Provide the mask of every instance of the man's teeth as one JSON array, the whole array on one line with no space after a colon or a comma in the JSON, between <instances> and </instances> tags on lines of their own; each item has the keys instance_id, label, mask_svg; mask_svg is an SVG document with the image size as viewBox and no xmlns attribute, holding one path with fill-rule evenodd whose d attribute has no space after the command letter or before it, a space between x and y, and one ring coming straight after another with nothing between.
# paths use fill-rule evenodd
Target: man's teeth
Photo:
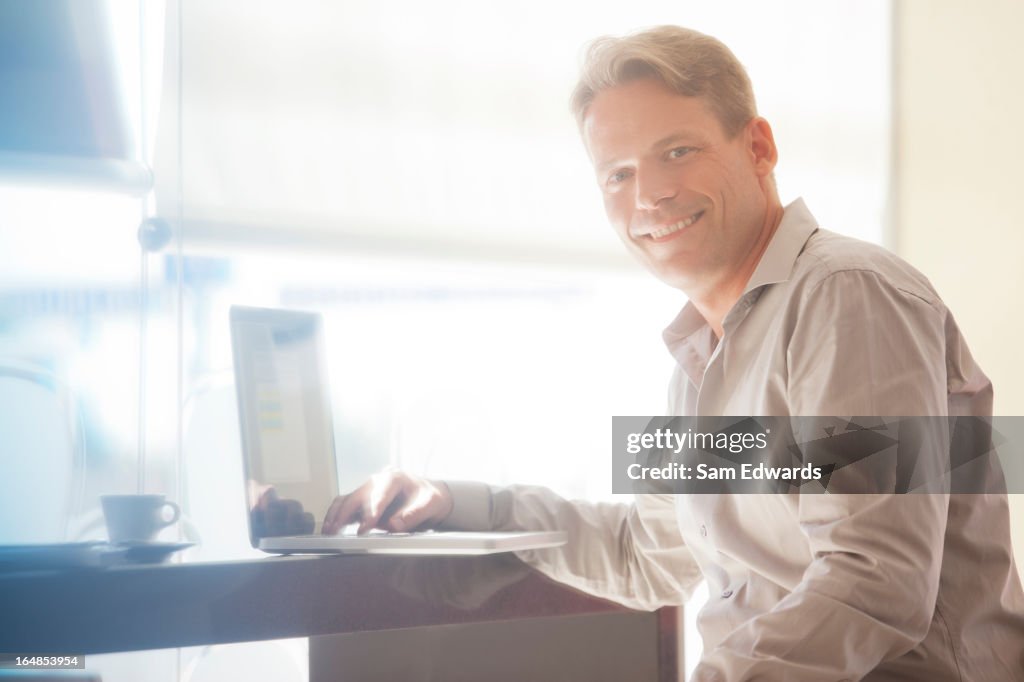
<instances>
[{"instance_id":1,"label":"man's teeth","mask_svg":"<svg viewBox=\"0 0 1024 682\"><path fill-rule=\"evenodd\" d=\"M688 218L656 231L650 233L650 237L655 239L660 238L679 231L692 224L701 217L704 211L701 211Z\"/></svg>"}]
</instances>

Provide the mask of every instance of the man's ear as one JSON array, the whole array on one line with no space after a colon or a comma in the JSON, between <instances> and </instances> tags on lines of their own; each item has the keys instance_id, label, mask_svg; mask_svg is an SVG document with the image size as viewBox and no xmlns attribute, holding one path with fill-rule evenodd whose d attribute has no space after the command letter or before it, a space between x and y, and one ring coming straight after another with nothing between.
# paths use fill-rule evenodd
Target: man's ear
<instances>
[{"instance_id":1,"label":"man's ear","mask_svg":"<svg viewBox=\"0 0 1024 682\"><path fill-rule=\"evenodd\" d=\"M747 132L749 143L749 152L757 174L762 177L768 176L772 173L777 162L778 154L772 129L767 120L761 117L755 117L747 125Z\"/></svg>"}]
</instances>

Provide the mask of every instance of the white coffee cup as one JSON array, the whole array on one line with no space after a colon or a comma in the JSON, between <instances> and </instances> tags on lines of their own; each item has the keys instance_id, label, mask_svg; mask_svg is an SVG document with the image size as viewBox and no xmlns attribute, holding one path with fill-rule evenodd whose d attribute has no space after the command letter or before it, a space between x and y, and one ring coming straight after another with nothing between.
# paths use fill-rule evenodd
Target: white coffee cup
<instances>
[{"instance_id":1,"label":"white coffee cup","mask_svg":"<svg viewBox=\"0 0 1024 682\"><path fill-rule=\"evenodd\" d=\"M104 495L100 496L110 542L115 543L137 543L153 541L159 531L179 520L180 508L173 502L166 500L163 494L130 494L128 495ZM169 519L166 513L167 509L172 510Z\"/></svg>"}]
</instances>

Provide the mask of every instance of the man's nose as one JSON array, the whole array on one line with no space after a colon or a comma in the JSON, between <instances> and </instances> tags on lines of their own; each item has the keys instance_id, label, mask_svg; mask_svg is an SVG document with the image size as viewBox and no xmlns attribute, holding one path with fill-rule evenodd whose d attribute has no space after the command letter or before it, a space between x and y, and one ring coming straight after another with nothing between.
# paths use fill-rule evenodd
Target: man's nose
<instances>
[{"instance_id":1,"label":"man's nose","mask_svg":"<svg viewBox=\"0 0 1024 682\"><path fill-rule=\"evenodd\" d=\"M661 202L674 197L678 191L668 174L657 168L638 168L636 172L635 185L637 208L651 210L657 208Z\"/></svg>"}]
</instances>

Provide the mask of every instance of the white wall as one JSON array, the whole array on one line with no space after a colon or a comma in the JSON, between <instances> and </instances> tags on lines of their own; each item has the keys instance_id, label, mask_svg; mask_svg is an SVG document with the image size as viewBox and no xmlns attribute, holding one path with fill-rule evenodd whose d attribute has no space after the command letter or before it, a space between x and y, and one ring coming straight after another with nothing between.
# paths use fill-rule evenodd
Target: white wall
<instances>
[{"instance_id":1,"label":"white wall","mask_svg":"<svg viewBox=\"0 0 1024 682\"><path fill-rule=\"evenodd\" d=\"M1024 90L1020 87L1024 50L1019 34L1024 22L1024 4L1018 0L896 0L895 69L895 179L893 244L899 253L928 276L956 317L974 355L994 383L996 415L1024 415L1024 367L1020 352L1024 287L1024 204L1021 200L1024 156ZM1024 564L1024 494L1011 497L1017 566Z\"/></svg>"}]
</instances>

